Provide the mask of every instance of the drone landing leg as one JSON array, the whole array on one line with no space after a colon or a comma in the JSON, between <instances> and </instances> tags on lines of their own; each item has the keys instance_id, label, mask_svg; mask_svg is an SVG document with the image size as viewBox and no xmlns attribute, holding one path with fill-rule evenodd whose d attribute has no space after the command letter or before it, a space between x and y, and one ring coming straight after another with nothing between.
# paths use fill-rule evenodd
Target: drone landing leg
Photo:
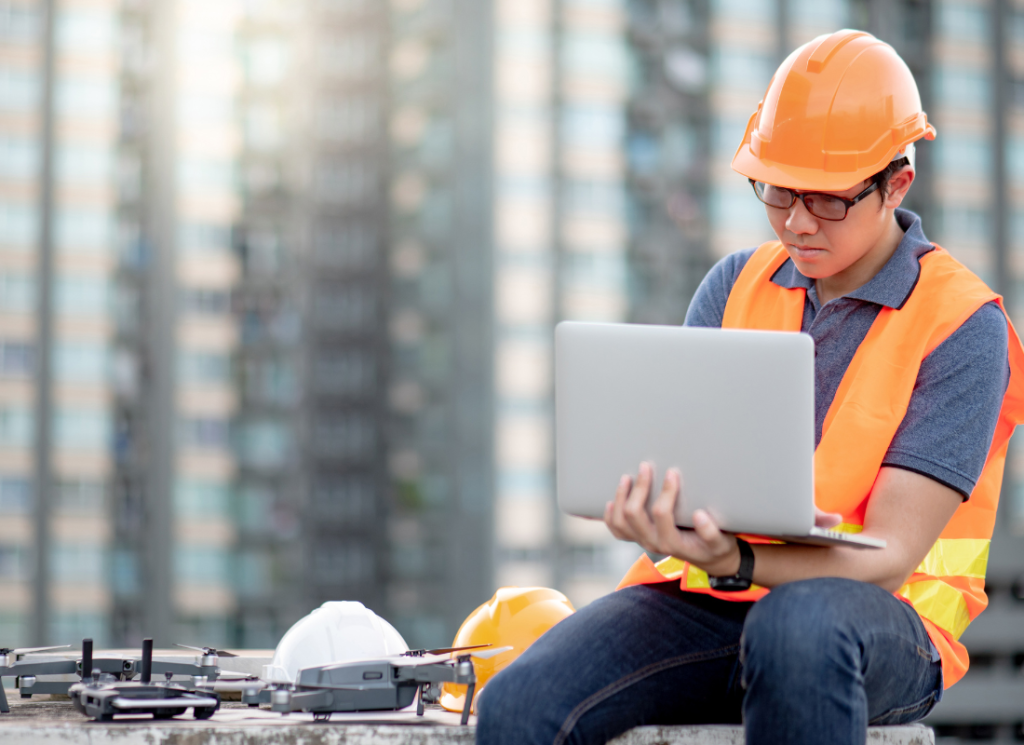
<instances>
[{"instance_id":1,"label":"drone landing leg","mask_svg":"<svg viewBox=\"0 0 1024 745\"><path fill-rule=\"evenodd\" d=\"M2 678L0 678L0 713L9 713L10 710L6 696L3 689Z\"/></svg>"},{"instance_id":2,"label":"drone landing leg","mask_svg":"<svg viewBox=\"0 0 1024 745\"><path fill-rule=\"evenodd\" d=\"M475 682L468 682L467 687L465 702L461 717L461 724L464 726L468 724L468 719L471 711L473 698L475 691Z\"/></svg>"},{"instance_id":3,"label":"drone landing leg","mask_svg":"<svg viewBox=\"0 0 1024 745\"><path fill-rule=\"evenodd\" d=\"M417 706L417 716L424 716L424 694L430 683L423 683L418 687Z\"/></svg>"}]
</instances>

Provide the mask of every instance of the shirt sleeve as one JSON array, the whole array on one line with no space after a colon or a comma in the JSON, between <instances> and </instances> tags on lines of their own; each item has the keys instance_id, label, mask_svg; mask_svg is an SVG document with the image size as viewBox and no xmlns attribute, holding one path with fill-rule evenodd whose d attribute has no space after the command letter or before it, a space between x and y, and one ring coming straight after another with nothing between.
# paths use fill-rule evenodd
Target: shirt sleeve
<instances>
[{"instance_id":1,"label":"shirt sleeve","mask_svg":"<svg viewBox=\"0 0 1024 745\"><path fill-rule=\"evenodd\" d=\"M1008 348L1008 330L1005 316L996 303L989 303L979 309L922 362L908 409L882 464L907 469L929 477L955 490L968 499L984 467L1009 379Z\"/></svg>"},{"instance_id":2,"label":"shirt sleeve","mask_svg":"<svg viewBox=\"0 0 1024 745\"><path fill-rule=\"evenodd\" d=\"M685 326L721 328L725 307L732 288L740 273L757 248L749 248L728 255L716 263L701 282L689 306L684 322Z\"/></svg>"}]
</instances>

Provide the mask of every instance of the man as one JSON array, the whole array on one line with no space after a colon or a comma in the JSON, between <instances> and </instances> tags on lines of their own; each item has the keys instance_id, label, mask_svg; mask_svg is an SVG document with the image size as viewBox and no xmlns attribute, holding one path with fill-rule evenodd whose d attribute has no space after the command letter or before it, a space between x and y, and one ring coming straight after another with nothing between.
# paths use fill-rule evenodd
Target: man
<instances>
[{"instance_id":1,"label":"man","mask_svg":"<svg viewBox=\"0 0 1024 745\"><path fill-rule=\"evenodd\" d=\"M705 512L696 512L693 532L676 529L672 514L684 475L669 471L650 514L645 507L653 486L649 464L621 480L604 517L613 535L669 557L656 565L643 555L616 591L555 626L483 690L479 705L478 743L601 743L634 726L651 723L744 722L748 743L864 743L867 725L918 721L967 669L967 654L957 638L985 605L984 575L1008 440L1024 412L1024 351L995 294L942 249L927 242L917 216L899 208L914 179L913 142L934 137L909 69L889 46L862 32L840 31L799 48L782 64L750 122L732 167L749 179L779 241L723 258L703 282L687 314L687 325L803 331L816 339L816 413L815 491L820 523L885 539L882 551L775 544L723 534Z\"/></svg>"}]
</instances>

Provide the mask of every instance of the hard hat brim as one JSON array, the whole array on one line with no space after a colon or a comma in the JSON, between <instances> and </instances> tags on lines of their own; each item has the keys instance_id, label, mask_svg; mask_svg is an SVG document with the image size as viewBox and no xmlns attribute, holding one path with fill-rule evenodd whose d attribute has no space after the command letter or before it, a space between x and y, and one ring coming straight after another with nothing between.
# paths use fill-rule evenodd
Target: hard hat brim
<instances>
[{"instance_id":1,"label":"hard hat brim","mask_svg":"<svg viewBox=\"0 0 1024 745\"><path fill-rule=\"evenodd\" d=\"M751 149L751 137L756 121L756 113L750 119L743 141L736 152L731 164L733 170L748 178L781 187L802 190L825 191L844 191L861 183L883 170L897 154L905 150L908 145L921 138L932 140L936 137L935 127L925 121L923 132L915 132L905 141L895 143L877 160L851 170L828 170L820 168L809 168L773 162L756 156Z\"/></svg>"}]
</instances>

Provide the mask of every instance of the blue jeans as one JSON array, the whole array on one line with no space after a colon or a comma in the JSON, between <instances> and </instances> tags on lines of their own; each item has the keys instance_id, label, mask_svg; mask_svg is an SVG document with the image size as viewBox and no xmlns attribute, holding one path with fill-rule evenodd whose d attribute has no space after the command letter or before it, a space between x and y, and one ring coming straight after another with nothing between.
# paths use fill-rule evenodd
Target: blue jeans
<instances>
[{"instance_id":1,"label":"blue jeans","mask_svg":"<svg viewBox=\"0 0 1024 745\"><path fill-rule=\"evenodd\" d=\"M595 601L552 628L511 665L487 683L478 702L477 745L516 744L602 743L633 727L647 724L744 723L748 745L814 743L865 745L867 724L901 724L924 718L942 692L941 663L932 660L931 643L915 610L877 586L845 579L822 578L781 585L756 604L731 602L681 591L676 582L626 588Z\"/></svg>"}]
</instances>

